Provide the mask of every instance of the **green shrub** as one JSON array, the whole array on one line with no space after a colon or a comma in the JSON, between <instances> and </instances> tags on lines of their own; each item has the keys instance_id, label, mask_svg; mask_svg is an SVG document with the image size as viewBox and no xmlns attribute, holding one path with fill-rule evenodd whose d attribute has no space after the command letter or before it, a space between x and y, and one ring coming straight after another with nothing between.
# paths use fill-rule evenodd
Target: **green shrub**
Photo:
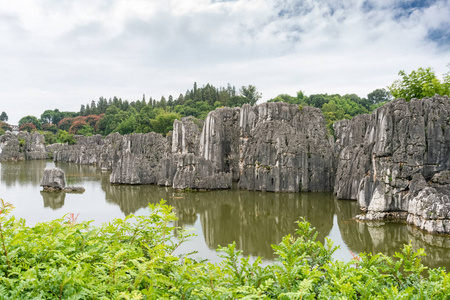
<instances>
[{"instance_id":1,"label":"green shrub","mask_svg":"<svg viewBox=\"0 0 450 300\"><path fill-rule=\"evenodd\" d=\"M58 130L57 141L59 141L61 143L67 143L71 145L74 144L76 144L76 141L73 135L74 134L69 134L68 132L64 130L60 130L59 132Z\"/></svg>"},{"instance_id":2,"label":"green shrub","mask_svg":"<svg viewBox=\"0 0 450 300\"><path fill-rule=\"evenodd\" d=\"M304 219L299 222L296 236L286 235L279 245L272 246L279 261L263 267L260 257L250 263L250 257L242 257L242 251L236 250L236 243L218 249L223 260L219 265L190 259L188 255L177 257L173 255L174 250L191 235L186 231L171 225L176 219L171 207L164 204L149 205L150 212L148 216L129 216L95 227L88 222L77 223L74 213L50 222L39 223L32 227L25 226L25 221L6 216L12 209L11 205L1 200L0 215L0 299L449 299L450 277L443 269L430 269L427 276L422 275L426 269L421 263L420 257L424 255L422 248L415 253L408 244L391 258L382 254L361 254L349 262L334 261L331 256L336 249L328 239L324 245L317 240L317 232Z\"/></svg>"}]
</instances>

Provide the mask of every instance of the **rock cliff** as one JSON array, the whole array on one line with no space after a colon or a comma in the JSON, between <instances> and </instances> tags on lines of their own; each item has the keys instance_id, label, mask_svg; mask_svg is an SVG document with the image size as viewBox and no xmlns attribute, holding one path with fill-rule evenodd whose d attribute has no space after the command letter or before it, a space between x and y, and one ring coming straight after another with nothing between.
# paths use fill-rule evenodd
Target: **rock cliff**
<instances>
[{"instance_id":1,"label":"rock cliff","mask_svg":"<svg viewBox=\"0 0 450 300\"><path fill-rule=\"evenodd\" d=\"M126 184L148 184L155 183L180 189L221 189L230 188L233 181L239 182L239 187L244 189L281 192L318 191L330 190L334 184L335 163L332 137L327 132L323 116L318 108L302 107L281 103L266 103L256 106L245 105L241 108L221 108L210 113L204 122L191 117L174 122L173 131L165 138L155 133L126 135L112 134L103 139L99 136L87 137L77 137L77 145L52 145L48 147L55 161L73 162L83 164L97 164L101 169L111 170L111 182Z\"/></svg>"},{"instance_id":2,"label":"rock cliff","mask_svg":"<svg viewBox=\"0 0 450 300\"><path fill-rule=\"evenodd\" d=\"M165 154L167 142L165 138L160 135L155 133L123 135L114 132L103 139L100 135L89 137L76 136L77 143L74 145L66 145L58 144L50 145L47 150L51 152L53 157L54 161L67 162L72 162L82 164L92 164L96 165L103 170L112 170L110 178L111 183L131 184L152 184L157 182L158 165Z\"/></svg>"},{"instance_id":3,"label":"rock cliff","mask_svg":"<svg viewBox=\"0 0 450 300\"><path fill-rule=\"evenodd\" d=\"M296 192L303 191L324 191L332 189L334 181L334 163L333 138L326 130L324 118L320 110L312 107L300 107L279 102L277 103L266 103L252 107L245 105L241 108L240 119L240 147L239 166L240 172L239 187L252 190L273 191L277 192L282 191Z\"/></svg>"},{"instance_id":4,"label":"rock cliff","mask_svg":"<svg viewBox=\"0 0 450 300\"><path fill-rule=\"evenodd\" d=\"M47 159L47 154L44 143L46 142L44 136L36 132L31 133L25 132L21 132L16 135L8 131L7 133L0 137L0 161L11 161L34 160Z\"/></svg>"},{"instance_id":5,"label":"rock cliff","mask_svg":"<svg viewBox=\"0 0 450 300\"><path fill-rule=\"evenodd\" d=\"M233 181L238 182L238 186L243 189L280 192L281 191L297 192L302 191L326 191L332 188L334 180L334 164L333 139L327 132L323 116L318 109L310 107L304 108L279 102L281 103L266 103L256 106L245 105L241 108L224 108L215 110L208 115L201 129L191 118L175 122L172 137L169 141L171 152L162 161L159 185L171 185L175 188L216 189L230 188Z\"/></svg>"},{"instance_id":6,"label":"rock cliff","mask_svg":"<svg viewBox=\"0 0 450 300\"><path fill-rule=\"evenodd\" d=\"M414 99L407 103L404 99L398 99L379 108L369 115L356 116L353 120L337 121L334 128L337 137L336 146L339 152L339 156L334 191L339 199L356 199L361 208L368 213L360 216L360 220L375 220L389 218L407 218L408 222L428 231L450 233L450 220L449 183L446 178L450 169L450 100L446 97L436 96L420 100Z\"/></svg>"}]
</instances>

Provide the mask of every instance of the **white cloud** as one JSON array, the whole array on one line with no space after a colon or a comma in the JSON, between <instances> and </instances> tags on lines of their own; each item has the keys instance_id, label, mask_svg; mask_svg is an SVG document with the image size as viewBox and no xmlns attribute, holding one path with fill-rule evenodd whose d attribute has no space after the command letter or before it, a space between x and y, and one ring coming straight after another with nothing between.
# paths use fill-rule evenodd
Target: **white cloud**
<instances>
[{"instance_id":1,"label":"white cloud","mask_svg":"<svg viewBox=\"0 0 450 300\"><path fill-rule=\"evenodd\" d=\"M78 110L80 105L102 96L108 97L116 95L129 100L141 99L143 93L158 99L163 95L184 93L193 83L223 85L230 83L237 86L254 84L267 100L281 93L295 94L299 89L308 93L356 93L363 96L375 89L387 86L395 80L400 69L410 70L430 66L439 74L446 72L446 65L450 60L450 47L428 39L430 30L448 28L449 0L429 1L421 8L404 8L407 2L401 1L272 0L247 0L225 1L195 0L113 1L17 0L0 9L0 62L2 71L0 75L0 111L7 111L13 124L21 117L30 114L38 117L45 109Z\"/></svg>"}]
</instances>

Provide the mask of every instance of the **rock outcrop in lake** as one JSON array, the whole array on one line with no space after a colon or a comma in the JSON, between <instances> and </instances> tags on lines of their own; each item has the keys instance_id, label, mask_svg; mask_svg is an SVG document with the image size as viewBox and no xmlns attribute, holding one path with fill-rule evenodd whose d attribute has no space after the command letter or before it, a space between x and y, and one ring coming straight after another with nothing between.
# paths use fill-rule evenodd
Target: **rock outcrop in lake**
<instances>
[{"instance_id":1,"label":"rock outcrop in lake","mask_svg":"<svg viewBox=\"0 0 450 300\"><path fill-rule=\"evenodd\" d=\"M331 190L334 180L334 160L333 139L326 129L323 116L319 109L308 107L304 108L279 102L280 103L266 103L256 106L245 105L241 108L224 108L215 110L208 115L201 129L192 119L175 120L171 143L171 153L163 160L161 168L160 184L171 185L175 188L216 189L230 188L233 181L237 181L240 188L244 189L279 192L320 191ZM192 145L190 148L182 145Z\"/></svg>"},{"instance_id":2,"label":"rock outcrop in lake","mask_svg":"<svg viewBox=\"0 0 450 300\"><path fill-rule=\"evenodd\" d=\"M44 169L43 176L42 180L40 184L43 188L43 192L57 192L59 191L71 193L82 193L86 190L82 187L66 186L65 173L61 169L57 168L53 168L51 169Z\"/></svg>"},{"instance_id":3,"label":"rock outcrop in lake","mask_svg":"<svg viewBox=\"0 0 450 300\"><path fill-rule=\"evenodd\" d=\"M408 222L428 231L443 233L450 233L450 181L448 177L450 166L450 100L446 97L436 96L420 100L412 99L409 103L402 99L398 99L379 108L369 115L356 116L352 121L345 120L337 122L334 127L337 138L336 144L339 151L338 165L334 190L339 199L356 199L361 208L368 213L358 217L362 220L370 220L406 218Z\"/></svg>"},{"instance_id":4,"label":"rock outcrop in lake","mask_svg":"<svg viewBox=\"0 0 450 300\"><path fill-rule=\"evenodd\" d=\"M36 132L31 133L25 132L21 132L16 135L8 131L4 135L0 136L0 161L13 161L34 160L47 159L47 153L45 147L45 140L44 136Z\"/></svg>"},{"instance_id":5,"label":"rock outcrop in lake","mask_svg":"<svg viewBox=\"0 0 450 300\"><path fill-rule=\"evenodd\" d=\"M319 109L310 107L303 107L280 102L278 103L266 103L256 106L245 105L241 108L221 108L210 113L204 122L191 117L175 120L173 131L165 138L156 133L124 135L112 134L103 139L99 136L87 137L77 137L77 145L52 145L48 147L55 161L73 162L83 164L97 164L101 169L111 170L111 182L123 184L150 184L155 183L180 189L221 189L230 188L233 181L239 182L239 187L244 189L281 192L318 191L331 190L334 181L335 165L332 135L327 132L323 116Z\"/></svg>"},{"instance_id":6,"label":"rock outcrop in lake","mask_svg":"<svg viewBox=\"0 0 450 300\"><path fill-rule=\"evenodd\" d=\"M279 102L277 103L265 103L255 106L244 105L240 111L240 133L239 166L240 175L238 187L246 189L278 192L283 191L295 192L304 191L323 191L332 190L335 172L334 163L333 137L327 132L323 115L320 110L312 107L300 107Z\"/></svg>"}]
</instances>

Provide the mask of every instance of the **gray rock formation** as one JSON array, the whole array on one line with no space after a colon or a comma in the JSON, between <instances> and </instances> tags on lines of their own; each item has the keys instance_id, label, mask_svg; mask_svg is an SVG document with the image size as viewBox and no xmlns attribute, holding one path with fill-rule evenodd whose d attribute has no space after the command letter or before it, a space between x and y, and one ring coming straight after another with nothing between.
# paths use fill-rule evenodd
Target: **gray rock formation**
<instances>
[{"instance_id":1,"label":"gray rock formation","mask_svg":"<svg viewBox=\"0 0 450 300\"><path fill-rule=\"evenodd\" d=\"M142 184L152 184L157 183L158 165L160 161L165 155L166 145L167 141L160 134L153 133L141 134L136 134L126 135L122 137L121 146L115 154L117 155L118 159L114 159L114 164L110 179L111 183ZM105 153L107 156L108 152Z\"/></svg>"},{"instance_id":2,"label":"gray rock formation","mask_svg":"<svg viewBox=\"0 0 450 300\"><path fill-rule=\"evenodd\" d=\"M161 162L158 184L171 185L175 188L214 189L230 188L233 181L239 181L239 188L267 191L309 191L330 190L333 185L334 163L333 140L326 130L324 119L319 109L309 107L300 110L298 106L284 103L266 103L253 107L245 105L241 108L224 108L215 110L208 115L199 136L198 122L186 118L180 121L175 121L172 137L168 139L171 151Z\"/></svg>"},{"instance_id":3,"label":"gray rock formation","mask_svg":"<svg viewBox=\"0 0 450 300\"><path fill-rule=\"evenodd\" d=\"M76 141L76 145L60 144L55 144L47 146L47 150L53 158L55 162L71 162L81 164L100 164L103 150L103 146L114 136L109 136L105 139L99 135L95 135L90 137L79 136L75 136Z\"/></svg>"},{"instance_id":4,"label":"gray rock formation","mask_svg":"<svg viewBox=\"0 0 450 300\"><path fill-rule=\"evenodd\" d=\"M172 186L178 189L191 188L197 188L208 189L204 184L196 184L200 181L204 181L201 177L206 175L204 161L199 162L200 144L199 144L201 129L203 125L203 121L197 119L192 117L185 117L180 121L175 119L172 133L168 135L167 139L166 154L159 164L158 185ZM200 175L198 171L200 167L202 171ZM209 189L214 187L210 186Z\"/></svg>"},{"instance_id":5,"label":"gray rock formation","mask_svg":"<svg viewBox=\"0 0 450 300\"><path fill-rule=\"evenodd\" d=\"M16 135L8 131L7 133L0 137L0 161L13 161L34 160L47 159L47 154L44 144L45 140L44 136L36 132L31 133L25 132L21 132Z\"/></svg>"},{"instance_id":6,"label":"gray rock formation","mask_svg":"<svg viewBox=\"0 0 450 300\"><path fill-rule=\"evenodd\" d=\"M51 169L44 169L43 176L40 186L44 187L43 188L43 192L49 192L60 191L68 193L84 193L85 189L81 187L66 186L65 175L61 169L57 168L53 168Z\"/></svg>"},{"instance_id":7,"label":"gray rock formation","mask_svg":"<svg viewBox=\"0 0 450 300\"><path fill-rule=\"evenodd\" d=\"M301 107L280 102L275 103L266 103L252 107L245 105L241 108L240 119L240 159L239 164L240 170L239 187L251 190L273 191L277 192L284 191L294 192L305 191L326 191L332 188L334 181L334 164L333 137L327 132L323 115L319 109L311 107Z\"/></svg>"},{"instance_id":8,"label":"gray rock formation","mask_svg":"<svg viewBox=\"0 0 450 300\"><path fill-rule=\"evenodd\" d=\"M57 161L96 165L99 169L111 171L110 182L120 184L157 184L182 189L223 189L231 187L234 180L241 189L281 192L322 191L333 190L339 199L355 199L366 214L358 216L360 220L403 219L427 231L450 233L449 175L450 169L450 100L446 97L436 97L420 100L414 99L409 102L398 99L379 108L369 115L361 115L349 120L337 121L334 126L336 141L328 134L322 113L319 109L281 103L265 103L255 106L245 105L240 108L221 108L209 113L204 122L191 117L175 120L172 132L165 137L155 133L124 135L113 133L104 138L100 136L86 137L78 136L76 145L55 144L44 148L43 137L38 134L21 133L17 136L8 133L1 137L1 160L43 159L48 155Z\"/></svg>"},{"instance_id":9,"label":"gray rock formation","mask_svg":"<svg viewBox=\"0 0 450 300\"><path fill-rule=\"evenodd\" d=\"M125 184L148 184L155 183L180 189L219 189L230 188L233 181L238 181L241 188L253 190L272 191L323 191L332 189L334 178L334 159L333 140L326 130L324 119L319 109L307 107L301 109L297 106L284 103L266 103L253 107L245 105L241 108L221 108L210 113L204 122L191 117L175 120L173 132L165 138L155 133L126 135L112 134L103 139L97 136L87 138L77 137L77 145L55 145L48 148L55 161L63 161L84 164L98 164L102 169L111 170L111 182Z\"/></svg>"},{"instance_id":10,"label":"gray rock formation","mask_svg":"<svg viewBox=\"0 0 450 300\"><path fill-rule=\"evenodd\" d=\"M49 146L47 150L52 153L53 158L55 162L72 162L82 164L92 164L96 165L103 170L111 170L111 182L121 184L151 184L157 182L158 164L165 155L167 140L159 134L154 133L140 134L122 135L115 133L109 135L103 139L100 135L88 137L76 136L77 142L75 145L65 145L57 144Z\"/></svg>"},{"instance_id":11,"label":"gray rock formation","mask_svg":"<svg viewBox=\"0 0 450 300\"><path fill-rule=\"evenodd\" d=\"M240 151L239 134L240 108L221 108L209 113L205 121L200 139L200 156L206 160L211 162L215 173L230 173L234 181L239 180L239 155Z\"/></svg>"},{"instance_id":12,"label":"gray rock formation","mask_svg":"<svg viewBox=\"0 0 450 300\"><path fill-rule=\"evenodd\" d=\"M192 154L187 154L180 157L178 161L178 167L173 180L173 187L177 189L200 189L204 190L209 189L226 189L231 187L232 181L232 172L216 172L215 167L213 162L202 157L197 157Z\"/></svg>"},{"instance_id":13,"label":"gray rock formation","mask_svg":"<svg viewBox=\"0 0 450 300\"><path fill-rule=\"evenodd\" d=\"M450 233L448 224L450 208L448 198L449 190L444 178L450 168L450 100L446 97L437 96L420 100L412 99L409 103L402 99L398 99L379 108L370 115L359 116L350 121L340 121L335 124L339 154L338 165L334 190L338 198L356 199L362 209L367 211L366 215L359 216L360 220L370 220L390 218L407 218L408 222L414 224L427 231Z\"/></svg>"},{"instance_id":14,"label":"gray rock formation","mask_svg":"<svg viewBox=\"0 0 450 300\"><path fill-rule=\"evenodd\" d=\"M44 189L57 189L61 190L65 188L66 186L65 175L63 171L61 169L57 168L53 168L51 169L44 169L42 181L41 180L40 186L44 187Z\"/></svg>"}]
</instances>

